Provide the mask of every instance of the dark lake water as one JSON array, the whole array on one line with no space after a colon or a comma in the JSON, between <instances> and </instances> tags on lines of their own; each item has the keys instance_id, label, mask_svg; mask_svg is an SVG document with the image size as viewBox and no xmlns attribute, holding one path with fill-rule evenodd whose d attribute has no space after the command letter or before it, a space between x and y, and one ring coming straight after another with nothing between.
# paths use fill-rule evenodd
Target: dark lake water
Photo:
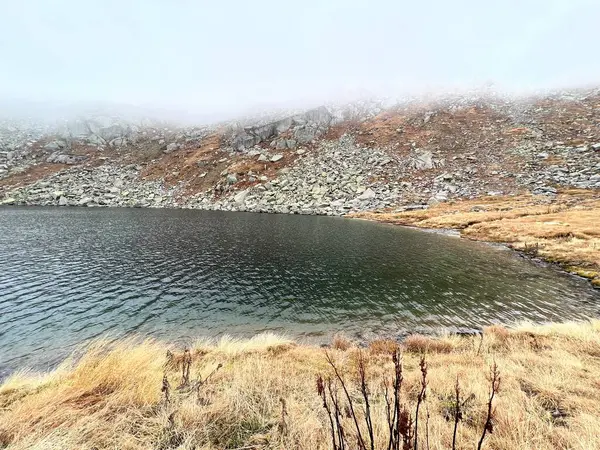
<instances>
[{"instance_id":1,"label":"dark lake water","mask_svg":"<svg viewBox=\"0 0 600 450\"><path fill-rule=\"evenodd\" d=\"M506 250L446 236L387 225L338 218L178 210L62 208L0 208L0 373L26 366L42 368L68 353L75 344L101 335L120 336L130 333L150 335L176 342L223 334L247 335L268 331L324 341L337 331L363 339L382 334L396 336L407 330L434 330L441 327L474 328L497 322L565 320L597 316L600 311L600 296L583 281L531 263Z\"/></svg>"}]
</instances>

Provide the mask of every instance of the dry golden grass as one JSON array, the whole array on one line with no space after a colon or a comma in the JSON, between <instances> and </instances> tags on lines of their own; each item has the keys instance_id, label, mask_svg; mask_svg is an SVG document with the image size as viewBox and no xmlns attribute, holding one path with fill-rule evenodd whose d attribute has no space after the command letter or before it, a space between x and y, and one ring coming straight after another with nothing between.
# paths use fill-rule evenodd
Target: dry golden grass
<instances>
[{"instance_id":1,"label":"dry golden grass","mask_svg":"<svg viewBox=\"0 0 600 450\"><path fill-rule=\"evenodd\" d=\"M331 347L337 350L340 350L345 351L351 348L352 347L352 343L348 338L341 334L336 334L333 338L331 343Z\"/></svg>"},{"instance_id":2,"label":"dry golden grass","mask_svg":"<svg viewBox=\"0 0 600 450\"><path fill-rule=\"evenodd\" d=\"M301 345L269 334L249 340L223 339L217 342L200 341L191 348L190 384L178 389L182 381L181 363L165 367L168 346L152 340L141 341L127 340L112 344L102 342L91 345L79 361L67 364L47 375L15 374L0 386L0 447L15 449L224 449L326 449L331 447L327 418L315 389L316 375L331 375L323 348ZM450 449L453 425L445 419L451 406L455 381L458 376L464 398L469 398L458 431L458 449L475 448L485 420L489 381L486 377L491 362L496 361L502 374L501 389L494 403L496 410L493 433L486 437L484 449L600 449L600 321L541 326L523 325L513 330L495 326L484 330L483 337L445 337L440 341L426 337L409 338L403 346L404 371L403 400L414 406L420 386L419 357L425 351L428 363L428 396L422 405L419 436L424 437L425 415L428 410L431 449ZM347 350L327 350L352 387L349 393L359 399L356 383L358 351L367 355L375 438L385 436L386 426L381 378L390 374L392 364L386 351L395 348L391 341L375 341L367 351L352 347ZM169 402L165 402L163 375L167 375ZM181 361L181 351L172 350L171 361ZM358 402L358 416L364 414ZM379 440L376 449L385 448Z\"/></svg>"},{"instance_id":3,"label":"dry golden grass","mask_svg":"<svg viewBox=\"0 0 600 450\"><path fill-rule=\"evenodd\" d=\"M449 353L453 351L456 346L456 339L451 339L447 337L443 338L435 338L418 334L414 334L407 337L404 341L404 348L408 351L414 353Z\"/></svg>"},{"instance_id":4,"label":"dry golden grass","mask_svg":"<svg viewBox=\"0 0 600 450\"><path fill-rule=\"evenodd\" d=\"M600 192L596 190L568 190L561 192L554 200L541 196L524 195L512 197L491 197L440 204L425 210L390 213L362 213L355 216L361 218L424 228L459 229L462 236L477 240L505 243L518 250L525 251L548 261L561 264L565 269L584 277L591 279L593 284L600 286Z\"/></svg>"},{"instance_id":5,"label":"dry golden grass","mask_svg":"<svg viewBox=\"0 0 600 450\"><path fill-rule=\"evenodd\" d=\"M390 355L398 349L400 349L400 345L397 341L390 339L377 339L370 342L368 347L371 354L376 355Z\"/></svg>"}]
</instances>

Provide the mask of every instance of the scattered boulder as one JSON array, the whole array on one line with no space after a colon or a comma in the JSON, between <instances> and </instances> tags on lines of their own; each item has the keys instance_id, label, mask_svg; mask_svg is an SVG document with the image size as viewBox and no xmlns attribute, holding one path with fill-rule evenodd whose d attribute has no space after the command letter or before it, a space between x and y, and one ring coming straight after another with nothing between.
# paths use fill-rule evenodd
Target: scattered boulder
<instances>
[{"instance_id":1,"label":"scattered boulder","mask_svg":"<svg viewBox=\"0 0 600 450\"><path fill-rule=\"evenodd\" d=\"M428 200L428 204L430 205L434 205L439 203L446 202L448 199L448 193L444 191L440 191L433 196Z\"/></svg>"},{"instance_id":2,"label":"scattered boulder","mask_svg":"<svg viewBox=\"0 0 600 450\"><path fill-rule=\"evenodd\" d=\"M60 140L55 140L45 145L44 148L46 150L57 150L62 149L66 147L66 143L64 141Z\"/></svg>"},{"instance_id":3,"label":"scattered boulder","mask_svg":"<svg viewBox=\"0 0 600 450\"><path fill-rule=\"evenodd\" d=\"M87 142L88 142L93 145L99 146L103 146L106 145L106 141L98 135L92 134L86 138Z\"/></svg>"},{"instance_id":4,"label":"scattered boulder","mask_svg":"<svg viewBox=\"0 0 600 450\"><path fill-rule=\"evenodd\" d=\"M361 195L357 197L357 199L363 201L372 199L376 197L376 193L370 188L367 188Z\"/></svg>"},{"instance_id":5,"label":"scattered boulder","mask_svg":"<svg viewBox=\"0 0 600 450\"><path fill-rule=\"evenodd\" d=\"M406 166L411 169L418 170L426 170L434 168L440 165L434 161L432 151L416 149L408 160Z\"/></svg>"},{"instance_id":6,"label":"scattered boulder","mask_svg":"<svg viewBox=\"0 0 600 450\"><path fill-rule=\"evenodd\" d=\"M248 194L248 190L245 190L241 191L234 196L234 199L235 203L240 205L244 204L246 198Z\"/></svg>"},{"instance_id":7,"label":"scattered boulder","mask_svg":"<svg viewBox=\"0 0 600 450\"><path fill-rule=\"evenodd\" d=\"M64 164L71 165L76 164L81 161L85 160L87 158L84 156L77 156L58 153L60 152L55 152L49 156L45 161L49 163Z\"/></svg>"},{"instance_id":8,"label":"scattered boulder","mask_svg":"<svg viewBox=\"0 0 600 450\"><path fill-rule=\"evenodd\" d=\"M164 153L168 154L178 150L179 146L177 143L171 143L167 145L165 151L164 149Z\"/></svg>"}]
</instances>

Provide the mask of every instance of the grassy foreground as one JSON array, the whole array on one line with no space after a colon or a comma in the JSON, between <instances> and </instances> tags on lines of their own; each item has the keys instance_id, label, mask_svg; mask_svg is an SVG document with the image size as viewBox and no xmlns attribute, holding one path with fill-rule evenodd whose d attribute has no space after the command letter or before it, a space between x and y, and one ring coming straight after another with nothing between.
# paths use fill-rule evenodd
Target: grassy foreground
<instances>
[{"instance_id":1,"label":"grassy foreground","mask_svg":"<svg viewBox=\"0 0 600 450\"><path fill-rule=\"evenodd\" d=\"M441 203L424 210L393 212L368 212L356 214L355 217L384 222L425 228L454 229L460 230L462 236L470 239L507 244L513 248L554 263L560 264L564 269L589 279L595 287L600 287L600 190L571 189L562 191L555 197L529 195L486 197L470 200Z\"/></svg>"},{"instance_id":2,"label":"grassy foreground","mask_svg":"<svg viewBox=\"0 0 600 450\"><path fill-rule=\"evenodd\" d=\"M329 349L303 345L272 335L262 335L244 341L225 338L217 342L199 341L186 352L177 351L160 342L127 340L111 344L98 342L89 346L77 363L66 362L54 372L40 375L25 373L13 375L0 386L0 448L21 449L225 449L332 449L328 415L316 388L317 377L330 378L337 387L342 411L347 410L347 401L326 358L328 353L345 381L363 434L367 436L358 370L362 359L369 396L375 449L387 448L388 427L384 391L395 370L389 355L396 345L391 341L376 341L361 350L343 339L336 338ZM492 424L482 447L490 449L595 449L600 447L600 321L539 326L523 325L511 330L499 326L489 327L481 336L409 337L401 346L404 381L399 395L413 421L421 386L420 357L425 354L428 366L426 396L419 407L419 448L426 449L426 433L430 449L452 449L456 381L458 376L462 417L457 426L456 449L476 449L485 424L490 390L489 368L495 360L500 372L500 390L494 398ZM354 420L343 414L342 423L351 448L357 448Z\"/></svg>"}]
</instances>

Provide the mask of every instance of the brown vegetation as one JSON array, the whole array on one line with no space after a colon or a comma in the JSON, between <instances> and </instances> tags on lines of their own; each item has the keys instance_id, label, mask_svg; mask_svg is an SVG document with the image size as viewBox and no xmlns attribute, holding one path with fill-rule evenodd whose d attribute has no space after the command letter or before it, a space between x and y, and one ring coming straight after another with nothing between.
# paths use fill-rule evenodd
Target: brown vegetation
<instances>
[{"instance_id":1,"label":"brown vegetation","mask_svg":"<svg viewBox=\"0 0 600 450\"><path fill-rule=\"evenodd\" d=\"M288 150L277 152L284 154L284 159L274 163L269 161L263 162L257 161L257 156L249 156L243 153L227 153L222 150L223 136L222 130L205 138L198 144L187 144L182 148L151 161L144 168L141 174L142 179L161 180L168 186L179 186L183 188L180 193L181 197L189 196L212 189L217 193L231 189L241 190L259 183L258 176L266 176L270 179L276 177L278 169L292 165L296 158L296 154ZM230 188L223 173L237 175L238 181ZM254 182L249 178L254 176Z\"/></svg>"},{"instance_id":2,"label":"brown vegetation","mask_svg":"<svg viewBox=\"0 0 600 450\"><path fill-rule=\"evenodd\" d=\"M159 342L129 340L111 344L99 342L90 346L79 361L65 364L50 374L17 373L0 385L0 445L11 449L90 448L149 449L332 449L331 423L321 397L315 391L315 381L319 375L331 388L325 386L335 428L338 433L332 397L339 403L338 418L349 448L355 448L359 429L367 449L388 450L390 438L390 417L402 419L392 421L393 442L410 443L433 450L455 448L475 448L481 440L483 449L591 449L600 447L600 385L596 377L600 370L600 321L586 323L537 326L524 325L512 330L497 326L486 329L482 336L444 337L449 346L414 345L415 337L395 349L390 341L380 341L369 348L325 349L301 345L267 334L243 342L225 338L215 343L200 341L185 351L172 349ZM394 391L397 381L400 361L402 383L397 390L398 409ZM498 372L502 378L500 390L496 389ZM387 350L391 348L398 359L395 363ZM336 373L344 380L347 395ZM370 425L366 423L367 401Z\"/></svg>"},{"instance_id":3,"label":"brown vegetation","mask_svg":"<svg viewBox=\"0 0 600 450\"><path fill-rule=\"evenodd\" d=\"M27 168L25 171L17 174L13 174L9 177L0 180L0 189L10 189L30 184L59 172L64 169L70 167L64 164L63 164L44 163Z\"/></svg>"}]
</instances>

